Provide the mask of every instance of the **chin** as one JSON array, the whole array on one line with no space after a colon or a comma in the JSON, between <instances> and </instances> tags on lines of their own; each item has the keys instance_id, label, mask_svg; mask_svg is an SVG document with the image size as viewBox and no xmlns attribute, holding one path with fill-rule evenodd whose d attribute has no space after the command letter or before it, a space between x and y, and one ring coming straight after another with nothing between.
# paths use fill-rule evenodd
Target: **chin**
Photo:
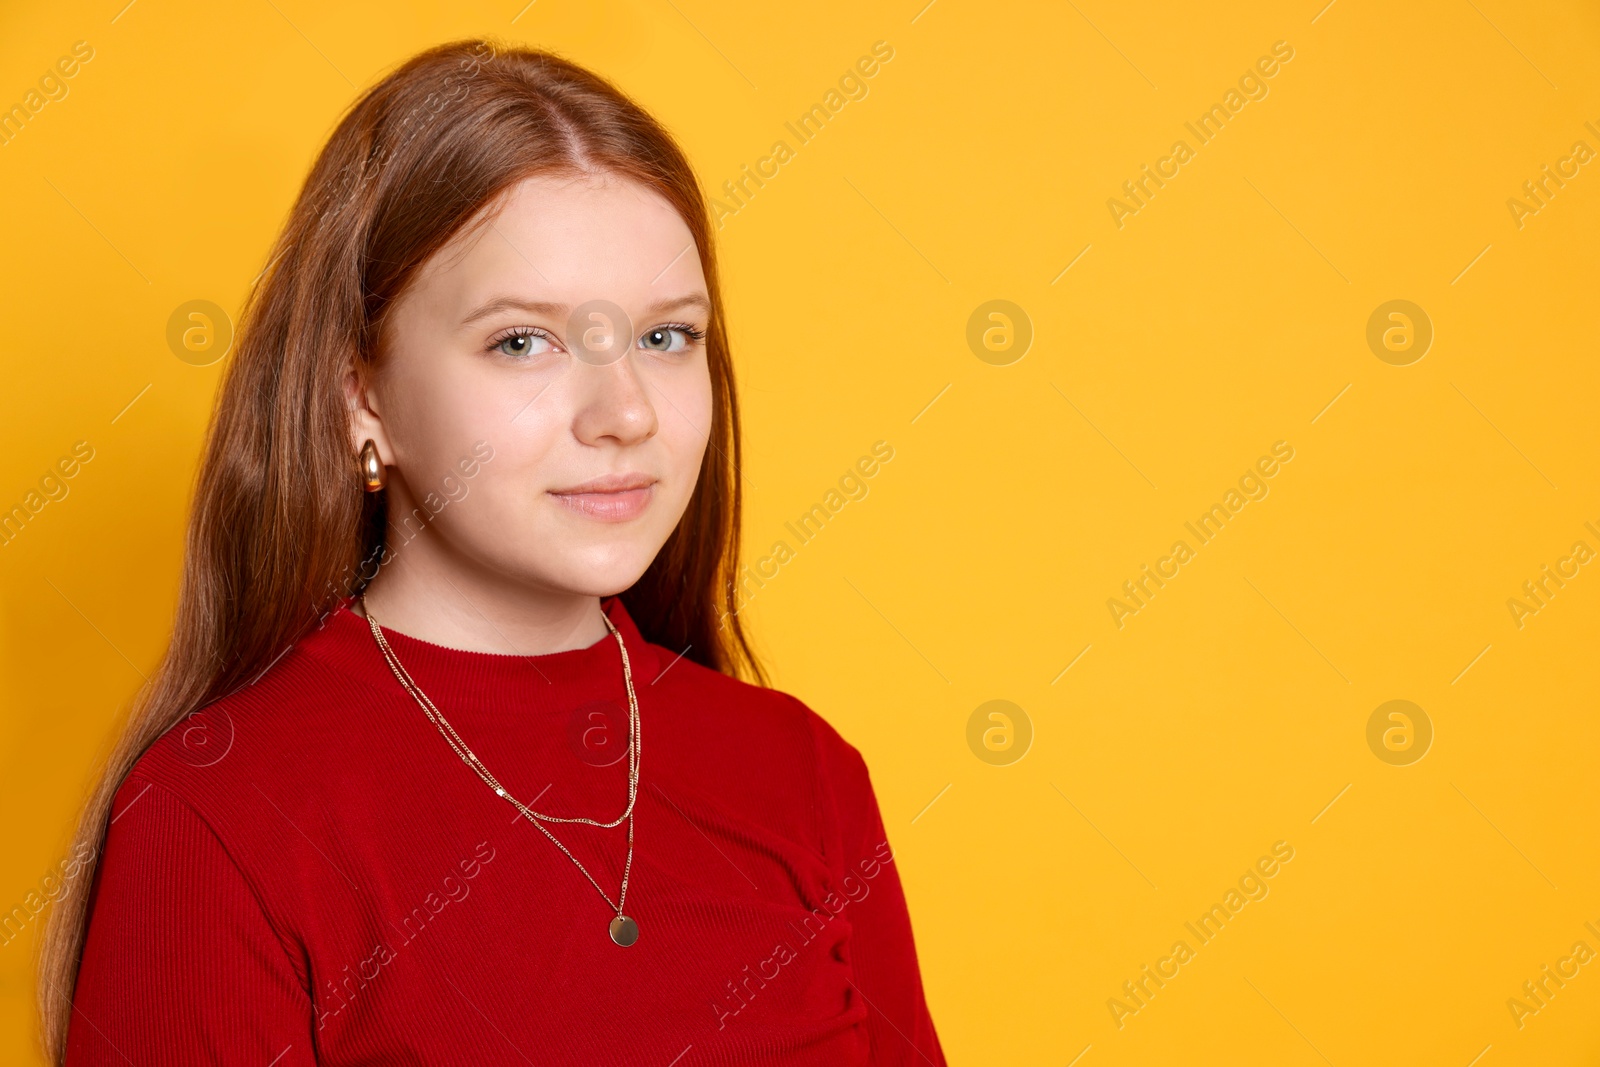
<instances>
[{"instance_id":1,"label":"chin","mask_svg":"<svg viewBox=\"0 0 1600 1067\"><path fill-rule=\"evenodd\" d=\"M548 555L541 559L538 569L543 583L581 595L603 597L619 594L634 585L653 561L659 546L648 551L634 546L612 546L601 549L593 547L561 553L559 560L551 560Z\"/></svg>"}]
</instances>

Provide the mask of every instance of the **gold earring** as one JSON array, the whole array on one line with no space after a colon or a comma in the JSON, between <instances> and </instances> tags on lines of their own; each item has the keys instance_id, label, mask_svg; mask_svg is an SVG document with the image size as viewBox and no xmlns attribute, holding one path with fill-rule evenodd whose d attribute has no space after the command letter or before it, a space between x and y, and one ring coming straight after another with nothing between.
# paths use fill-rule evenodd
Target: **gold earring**
<instances>
[{"instance_id":1,"label":"gold earring","mask_svg":"<svg viewBox=\"0 0 1600 1067\"><path fill-rule=\"evenodd\" d=\"M368 439L362 448L359 459L359 465L366 492L378 492L386 487L386 469L380 458L374 440Z\"/></svg>"}]
</instances>

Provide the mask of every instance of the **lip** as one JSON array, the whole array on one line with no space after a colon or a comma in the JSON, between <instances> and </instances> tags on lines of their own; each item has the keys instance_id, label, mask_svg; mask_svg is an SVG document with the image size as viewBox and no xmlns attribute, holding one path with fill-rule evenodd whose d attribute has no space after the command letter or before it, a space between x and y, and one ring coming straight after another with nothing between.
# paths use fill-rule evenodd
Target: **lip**
<instances>
[{"instance_id":1,"label":"lip","mask_svg":"<svg viewBox=\"0 0 1600 1067\"><path fill-rule=\"evenodd\" d=\"M652 498L657 478L637 473L623 473L603 476L566 489L549 491L551 496L573 511L588 518L603 522L623 522L636 518L646 510Z\"/></svg>"}]
</instances>

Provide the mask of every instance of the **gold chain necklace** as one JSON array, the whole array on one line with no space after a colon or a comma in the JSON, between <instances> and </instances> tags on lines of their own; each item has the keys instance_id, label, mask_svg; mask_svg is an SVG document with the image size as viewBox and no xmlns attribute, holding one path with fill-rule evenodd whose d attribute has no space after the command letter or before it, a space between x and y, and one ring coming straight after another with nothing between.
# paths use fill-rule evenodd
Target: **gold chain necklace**
<instances>
[{"instance_id":1,"label":"gold chain necklace","mask_svg":"<svg viewBox=\"0 0 1600 1067\"><path fill-rule=\"evenodd\" d=\"M637 699L632 680L630 662L625 644L617 628L602 611L602 618L620 650L625 684L629 702L629 744L628 801L623 813L612 821L599 821L583 817L559 817L536 811L513 796L476 756L444 716L404 669L367 605L364 596L359 597L362 609L374 638L396 678L418 703L459 757L470 766L495 793L509 802L559 848L590 882L616 914L607 927L611 938L618 946L629 947L637 941L639 931L636 921L624 913L634 848L634 814L639 776L641 734ZM627 854L618 899L614 903L578 859L543 823L580 823L603 828L613 828L625 821L628 828Z\"/></svg>"}]
</instances>

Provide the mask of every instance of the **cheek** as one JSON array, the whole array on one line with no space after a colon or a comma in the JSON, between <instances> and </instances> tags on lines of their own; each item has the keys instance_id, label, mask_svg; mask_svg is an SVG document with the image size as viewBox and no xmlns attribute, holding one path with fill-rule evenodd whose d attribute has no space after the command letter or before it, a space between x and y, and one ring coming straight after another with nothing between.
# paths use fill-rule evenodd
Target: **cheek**
<instances>
[{"instance_id":1,"label":"cheek","mask_svg":"<svg viewBox=\"0 0 1600 1067\"><path fill-rule=\"evenodd\" d=\"M471 360L438 359L413 361L397 369L386 390L385 423L406 481L417 494L445 491L445 478L459 475L459 462L473 456L476 443L482 441L494 456L471 481L472 490L506 477L508 470L539 461L560 432L559 389L546 389L552 382L537 375L496 376L488 366Z\"/></svg>"},{"instance_id":2,"label":"cheek","mask_svg":"<svg viewBox=\"0 0 1600 1067\"><path fill-rule=\"evenodd\" d=\"M660 376L654 384L661 395L656 398L656 412L658 420L658 436L674 473L688 480L691 488L707 446L713 415L712 393L709 372L703 360L694 368L684 368L678 373Z\"/></svg>"},{"instance_id":3,"label":"cheek","mask_svg":"<svg viewBox=\"0 0 1600 1067\"><path fill-rule=\"evenodd\" d=\"M459 512L463 519L473 518L484 530L501 531L509 527L524 527L546 502L543 497L544 489L562 481L570 467L562 462L570 445L570 411L558 404L546 404L554 398L548 394L513 419L497 409L479 425L477 436L493 448L493 457L480 465L478 474L468 482L470 491Z\"/></svg>"},{"instance_id":4,"label":"cheek","mask_svg":"<svg viewBox=\"0 0 1600 1067\"><path fill-rule=\"evenodd\" d=\"M443 371L439 360L430 360L417 353L415 344L407 343L388 354L381 365L375 396L385 429L396 454L396 462L407 476L430 474L442 440L452 435L452 428L468 418L473 405L471 391L462 389L462 383Z\"/></svg>"}]
</instances>

